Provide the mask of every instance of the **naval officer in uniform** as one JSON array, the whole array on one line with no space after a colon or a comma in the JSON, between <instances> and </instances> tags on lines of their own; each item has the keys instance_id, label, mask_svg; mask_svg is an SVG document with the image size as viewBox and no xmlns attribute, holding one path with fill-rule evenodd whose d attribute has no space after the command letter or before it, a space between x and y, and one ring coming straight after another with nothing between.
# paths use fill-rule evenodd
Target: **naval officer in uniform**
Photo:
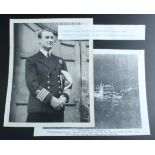
<instances>
[{"instance_id":1,"label":"naval officer in uniform","mask_svg":"<svg viewBox=\"0 0 155 155\"><path fill-rule=\"evenodd\" d=\"M58 57L52 54L52 52L55 40L52 31L51 31L47 29L44 30L38 34L39 43L41 47L38 53L30 57L26 60L26 70L25 72L26 84L30 94L29 93L28 108L28 113L27 122L63 122L64 120L64 107L65 103L69 102L69 97L72 85L72 79L67 70L67 68L64 60L60 57Z\"/></svg>"}]
</instances>

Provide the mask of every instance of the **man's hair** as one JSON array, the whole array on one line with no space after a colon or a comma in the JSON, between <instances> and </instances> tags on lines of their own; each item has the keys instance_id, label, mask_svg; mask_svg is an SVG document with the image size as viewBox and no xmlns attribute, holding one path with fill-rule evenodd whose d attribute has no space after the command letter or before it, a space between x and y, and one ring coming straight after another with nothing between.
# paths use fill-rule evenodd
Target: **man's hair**
<instances>
[{"instance_id":1,"label":"man's hair","mask_svg":"<svg viewBox=\"0 0 155 155\"><path fill-rule=\"evenodd\" d=\"M42 33L45 31L52 32L53 33L51 29L46 29L48 28L41 30L38 34L38 38L41 39L42 37Z\"/></svg>"}]
</instances>

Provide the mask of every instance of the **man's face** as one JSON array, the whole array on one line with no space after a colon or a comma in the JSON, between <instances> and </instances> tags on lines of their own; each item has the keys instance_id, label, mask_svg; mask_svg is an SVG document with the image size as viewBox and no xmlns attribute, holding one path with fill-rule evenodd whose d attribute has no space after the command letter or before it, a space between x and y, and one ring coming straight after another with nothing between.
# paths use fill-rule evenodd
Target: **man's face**
<instances>
[{"instance_id":1,"label":"man's face","mask_svg":"<svg viewBox=\"0 0 155 155\"><path fill-rule=\"evenodd\" d=\"M43 48L48 51L53 48L54 42L54 36L52 32L47 31L43 31L42 34L42 36L40 40L40 43Z\"/></svg>"}]
</instances>

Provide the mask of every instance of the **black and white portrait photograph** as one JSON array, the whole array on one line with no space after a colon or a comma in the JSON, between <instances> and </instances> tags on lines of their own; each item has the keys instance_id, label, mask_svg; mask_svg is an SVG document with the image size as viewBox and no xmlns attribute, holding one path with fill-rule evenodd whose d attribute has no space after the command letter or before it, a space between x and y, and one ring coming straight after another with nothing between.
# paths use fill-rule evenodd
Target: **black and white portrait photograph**
<instances>
[{"instance_id":1,"label":"black and white portrait photograph","mask_svg":"<svg viewBox=\"0 0 155 155\"><path fill-rule=\"evenodd\" d=\"M93 83L92 76L93 78L92 63L93 58L92 51L92 43L88 40L82 41L68 40L70 41L62 40L58 40L58 25L83 25L92 24L92 19L75 19L10 19L10 57L9 68L8 87L5 111L4 126L34 127L38 126L47 127L94 127L94 112L93 95Z\"/></svg>"}]
</instances>

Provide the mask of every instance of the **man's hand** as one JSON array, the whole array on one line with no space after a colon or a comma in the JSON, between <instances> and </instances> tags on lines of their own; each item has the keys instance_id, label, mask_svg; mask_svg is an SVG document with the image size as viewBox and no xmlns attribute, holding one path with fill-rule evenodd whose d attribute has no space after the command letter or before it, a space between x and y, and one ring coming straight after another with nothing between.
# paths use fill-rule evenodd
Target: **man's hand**
<instances>
[{"instance_id":1,"label":"man's hand","mask_svg":"<svg viewBox=\"0 0 155 155\"><path fill-rule=\"evenodd\" d=\"M59 110L64 107L64 103L65 104L67 100L66 101L66 96L65 98L62 94L59 99L53 96L51 101L51 105L55 110Z\"/></svg>"},{"instance_id":2,"label":"man's hand","mask_svg":"<svg viewBox=\"0 0 155 155\"><path fill-rule=\"evenodd\" d=\"M67 100L66 97L65 98L62 94L59 99L59 100L63 107L64 105L65 104Z\"/></svg>"},{"instance_id":3,"label":"man's hand","mask_svg":"<svg viewBox=\"0 0 155 155\"><path fill-rule=\"evenodd\" d=\"M51 106L56 110L62 109L61 108L61 104L60 99L57 98L53 96L51 102Z\"/></svg>"}]
</instances>

